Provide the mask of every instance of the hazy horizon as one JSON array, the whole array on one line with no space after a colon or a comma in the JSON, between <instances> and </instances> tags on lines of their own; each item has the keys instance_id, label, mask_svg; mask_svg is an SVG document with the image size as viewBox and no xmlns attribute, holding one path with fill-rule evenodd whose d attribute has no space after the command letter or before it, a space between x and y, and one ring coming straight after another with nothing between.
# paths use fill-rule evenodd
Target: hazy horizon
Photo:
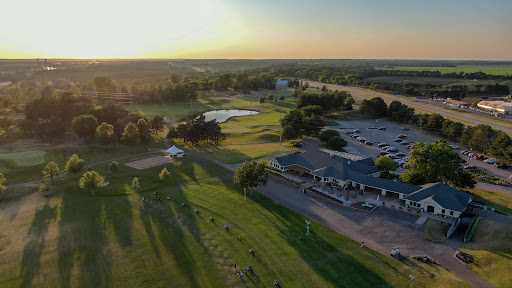
<instances>
[{"instance_id":1,"label":"hazy horizon","mask_svg":"<svg viewBox=\"0 0 512 288\"><path fill-rule=\"evenodd\" d=\"M415 60L449 60L512 61L512 40L509 29L512 25L512 2L504 0L479 1L469 0L440 1L436 0L425 2L397 0L382 1L376 0L358 1L354 0L336 1L331 0L307 1L268 1L203 0L177 1L150 0L143 3L128 3L116 0L106 2L98 0L78 2L71 5L68 1L60 0L38 1L30 0L22 3L14 2L4 5L13 13L5 13L0 20L0 25L8 28L0 32L0 58L7 59L201 59L314 59Z\"/></svg>"}]
</instances>

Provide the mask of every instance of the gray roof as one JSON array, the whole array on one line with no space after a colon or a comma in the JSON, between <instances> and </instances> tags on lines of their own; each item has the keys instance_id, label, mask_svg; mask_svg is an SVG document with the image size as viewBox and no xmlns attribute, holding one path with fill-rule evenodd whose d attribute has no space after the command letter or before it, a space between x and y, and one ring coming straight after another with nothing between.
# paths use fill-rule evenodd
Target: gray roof
<instances>
[{"instance_id":1,"label":"gray roof","mask_svg":"<svg viewBox=\"0 0 512 288\"><path fill-rule=\"evenodd\" d=\"M285 167L293 165L298 165L313 171L318 170L318 173L322 173L322 175L315 173L313 174L324 177L334 177L342 180L346 179L343 176L345 172L344 170L354 170L367 175L381 171L374 166L374 162L370 159L365 159L357 161L351 160L333 155L332 156L327 153L318 151L314 151L310 152L292 154L285 156L274 158L280 165ZM323 168L327 168L332 167L331 169L321 170Z\"/></svg>"},{"instance_id":2,"label":"gray roof","mask_svg":"<svg viewBox=\"0 0 512 288\"><path fill-rule=\"evenodd\" d=\"M455 211L462 212L465 210L468 204L472 200L472 196L469 194L441 183L437 183L435 184L429 184L423 185L421 189L405 197L406 200L411 200L417 202L421 201L425 199L430 198L440 205L444 208Z\"/></svg>"}]
</instances>

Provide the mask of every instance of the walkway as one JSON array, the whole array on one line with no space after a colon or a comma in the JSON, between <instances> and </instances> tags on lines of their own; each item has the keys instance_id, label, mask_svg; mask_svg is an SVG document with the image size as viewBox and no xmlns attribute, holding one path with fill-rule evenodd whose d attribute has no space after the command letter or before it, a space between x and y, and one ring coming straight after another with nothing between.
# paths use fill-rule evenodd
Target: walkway
<instances>
[{"instance_id":1,"label":"walkway","mask_svg":"<svg viewBox=\"0 0 512 288\"><path fill-rule=\"evenodd\" d=\"M389 255L390 250L398 246L404 255L422 255L427 254L435 259L441 264L451 270L473 287L494 287L460 262L453 256L462 243L450 239L442 244L427 241L422 235L422 226L415 223L419 217L412 214L380 207L370 214L339 206L330 202L310 197L302 193L300 189L294 189L285 184L269 179L267 186L255 188L258 192L274 201L303 215L358 242L363 241L366 246L385 255ZM314 229L314 225L310 228Z\"/></svg>"}]
</instances>

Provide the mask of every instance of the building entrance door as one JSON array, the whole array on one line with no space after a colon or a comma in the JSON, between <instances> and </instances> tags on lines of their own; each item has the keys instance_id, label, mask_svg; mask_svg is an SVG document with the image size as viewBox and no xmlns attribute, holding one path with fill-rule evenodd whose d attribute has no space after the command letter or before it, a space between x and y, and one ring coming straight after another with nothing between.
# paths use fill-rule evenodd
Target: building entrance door
<instances>
[{"instance_id":1,"label":"building entrance door","mask_svg":"<svg viewBox=\"0 0 512 288\"><path fill-rule=\"evenodd\" d=\"M435 213L434 212L434 206L430 206L430 204L427 208L427 212Z\"/></svg>"}]
</instances>

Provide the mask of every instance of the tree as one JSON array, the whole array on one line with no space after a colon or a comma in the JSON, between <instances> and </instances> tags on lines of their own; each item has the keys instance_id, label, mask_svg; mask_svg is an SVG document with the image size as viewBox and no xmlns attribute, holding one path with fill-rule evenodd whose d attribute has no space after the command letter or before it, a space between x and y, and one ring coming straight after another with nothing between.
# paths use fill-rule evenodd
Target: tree
<instances>
[{"instance_id":1,"label":"tree","mask_svg":"<svg viewBox=\"0 0 512 288\"><path fill-rule=\"evenodd\" d=\"M69 159L67 162L65 167L68 172L74 174L76 180L76 175L83 169L84 165L84 160L79 158L77 154L73 154Z\"/></svg>"},{"instance_id":2,"label":"tree","mask_svg":"<svg viewBox=\"0 0 512 288\"><path fill-rule=\"evenodd\" d=\"M171 174L165 166L160 173L159 176L161 180L166 181L167 181L169 177L170 179Z\"/></svg>"},{"instance_id":3,"label":"tree","mask_svg":"<svg viewBox=\"0 0 512 288\"><path fill-rule=\"evenodd\" d=\"M347 144L346 140L345 140L339 136L333 136L335 137L331 137L327 142L327 147L333 150L339 151L343 151L343 146L344 148Z\"/></svg>"},{"instance_id":4,"label":"tree","mask_svg":"<svg viewBox=\"0 0 512 288\"><path fill-rule=\"evenodd\" d=\"M407 183L415 185L420 185L426 183L425 177L419 172L415 171L408 170L402 174L400 178L401 182Z\"/></svg>"},{"instance_id":5,"label":"tree","mask_svg":"<svg viewBox=\"0 0 512 288\"><path fill-rule=\"evenodd\" d=\"M318 138L322 141L320 142L326 143L333 137L338 136L340 135L338 131L331 129L327 130L325 130L320 133Z\"/></svg>"},{"instance_id":6,"label":"tree","mask_svg":"<svg viewBox=\"0 0 512 288\"><path fill-rule=\"evenodd\" d=\"M416 172L424 177L424 183L443 182L457 183L461 174L458 172L460 168L461 159L459 155L450 148L445 143L439 142L441 143L415 143L411 149L409 161L405 166L409 170L405 173L412 173Z\"/></svg>"},{"instance_id":7,"label":"tree","mask_svg":"<svg viewBox=\"0 0 512 288\"><path fill-rule=\"evenodd\" d=\"M96 141L102 145L107 145L113 143L114 139L114 127L111 125L105 122L104 122L96 128L96 132L95 137Z\"/></svg>"},{"instance_id":8,"label":"tree","mask_svg":"<svg viewBox=\"0 0 512 288\"><path fill-rule=\"evenodd\" d=\"M122 135L121 141L126 144L130 145L134 145L141 142L141 135L138 128L136 124L130 122L125 126L124 131Z\"/></svg>"},{"instance_id":9,"label":"tree","mask_svg":"<svg viewBox=\"0 0 512 288\"><path fill-rule=\"evenodd\" d=\"M118 162L114 161L112 161L109 167L110 171L113 172L117 172L118 170Z\"/></svg>"},{"instance_id":10,"label":"tree","mask_svg":"<svg viewBox=\"0 0 512 288\"><path fill-rule=\"evenodd\" d=\"M462 170L464 169L459 168L457 172L457 178L452 182L454 186L455 186L461 189L470 188L474 188L477 183L473 175L468 171Z\"/></svg>"},{"instance_id":11,"label":"tree","mask_svg":"<svg viewBox=\"0 0 512 288\"><path fill-rule=\"evenodd\" d=\"M309 105L301 108L302 114L306 117L321 116L325 113L324 112L321 106L317 105Z\"/></svg>"},{"instance_id":12,"label":"tree","mask_svg":"<svg viewBox=\"0 0 512 288\"><path fill-rule=\"evenodd\" d=\"M387 105L381 97L374 97L369 100L365 99L361 102L360 111L363 115L368 116L373 118L382 117L386 116L387 112Z\"/></svg>"},{"instance_id":13,"label":"tree","mask_svg":"<svg viewBox=\"0 0 512 288\"><path fill-rule=\"evenodd\" d=\"M263 162L258 162L254 161L248 162L244 162L241 166L236 169L234 177L234 181L239 187L250 189L252 194L252 188L258 186L265 186L268 181L268 172L266 169L267 165Z\"/></svg>"},{"instance_id":14,"label":"tree","mask_svg":"<svg viewBox=\"0 0 512 288\"><path fill-rule=\"evenodd\" d=\"M4 177L2 173L0 173L0 200L2 200L4 196L4 194L6 190L6 188L4 184L6 182L6 178Z\"/></svg>"},{"instance_id":15,"label":"tree","mask_svg":"<svg viewBox=\"0 0 512 288\"><path fill-rule=\"evenodd\" d=\"M150 134L149 127L147 123L144 119L139 119L137 122L138 132L139 130L140 136L140 137L143 143L147 143L148 142L150 138Z\"/></svg>"},{"instance_id":16,"label":"tree","mask_svg":"<svg viewBox=\"0 0 512 288\"><path fill-rule=\"evenodd\" d=\"M91 195L94 196L95 188L98 188L103 186L105 178L101 176L95 171L88 171L84 173L79 182L79 187L83 189L88 189L91 191Z\"/></svg>"},{"instance_id":17,"label":"tree","mask_svg":"<svg viewBox=\"0 0 512 288\"><path fill-rule=\"evenodd\" d=\"M52 161L46 165L42 171L42 173L45 178L49 178L51 179L51 183L54 184L54 182L53 178L58 175L59 175L60 171L60 170L57 163Z\"/></svg>"},{"instance_id":18,"label":"tree","mask_svg":"<svg viewBox=\"0 0 512 288\"><path fill-rule=\"evenodd\" d=\"M39 186L39 192L44 193L48 192L49 191L51 187L45 183L41 183Z\"/></svg>"},{"instance_id":19,"label":"tree","mask_svg":"<svg viewBox=\"0 0 512 288\"><path fill-rule=\"evenodd\" d=\"M163 130L164 128L164 118L160 116L154 116L152 120L150 122L150 128L156 132L159 132Z\"/></svg>"},{"instance_id":20,"label":"tree","mask_svg":"<svg viewBox=\"0 0 512 288\"><path fill-rule=\"evenodd\" d=\"M80 115L82 116L75 117L72 122L72 131L81 137L85 137L89 138L94 137L96 129L98 126L98 122L96 118L94 116L90 115Z\"/></svg>"},{"instance_id":21,"label":"tree","mask_svg":"<svg viewBox=\"0 0 512 288\"><path fill-rule=\"evenodd\" d=\"M386 172L388 172L396 170L399 166L399 164L389 157L383 156L381 157L380 157L376 160L375 165L378 168L385 171Z\"/></svg>"},{"instance_id":22,"label":"tree","mask_svg":"<svg viewBox=\"0 0 512 288\"><path fill-rule=\"evenodd\" d=\"M131 188L132 188L137 191L140 187L140 185L138 177L134 177L131 184Z\"/></svg>"},{"instance_id":23,"label":"tree","mask_svg":"<svg viewBox=\"0 0 512 288\"><path fill-rule=\"evenodd\" d=\"M272 94L268 94L267 96L267 100L270 102L274 100L274 95Z\"/></svg>"},{"instance_id":24,"label":"tree","mask_svg":"<svg viewBox=\"0 0 512 288\"><path fill-rule=\"evenodd\" d=\"M266 99L265 96L260 96L259 99L259 103L261 104L265 103Z\"/></svg>"}]
</instances>

